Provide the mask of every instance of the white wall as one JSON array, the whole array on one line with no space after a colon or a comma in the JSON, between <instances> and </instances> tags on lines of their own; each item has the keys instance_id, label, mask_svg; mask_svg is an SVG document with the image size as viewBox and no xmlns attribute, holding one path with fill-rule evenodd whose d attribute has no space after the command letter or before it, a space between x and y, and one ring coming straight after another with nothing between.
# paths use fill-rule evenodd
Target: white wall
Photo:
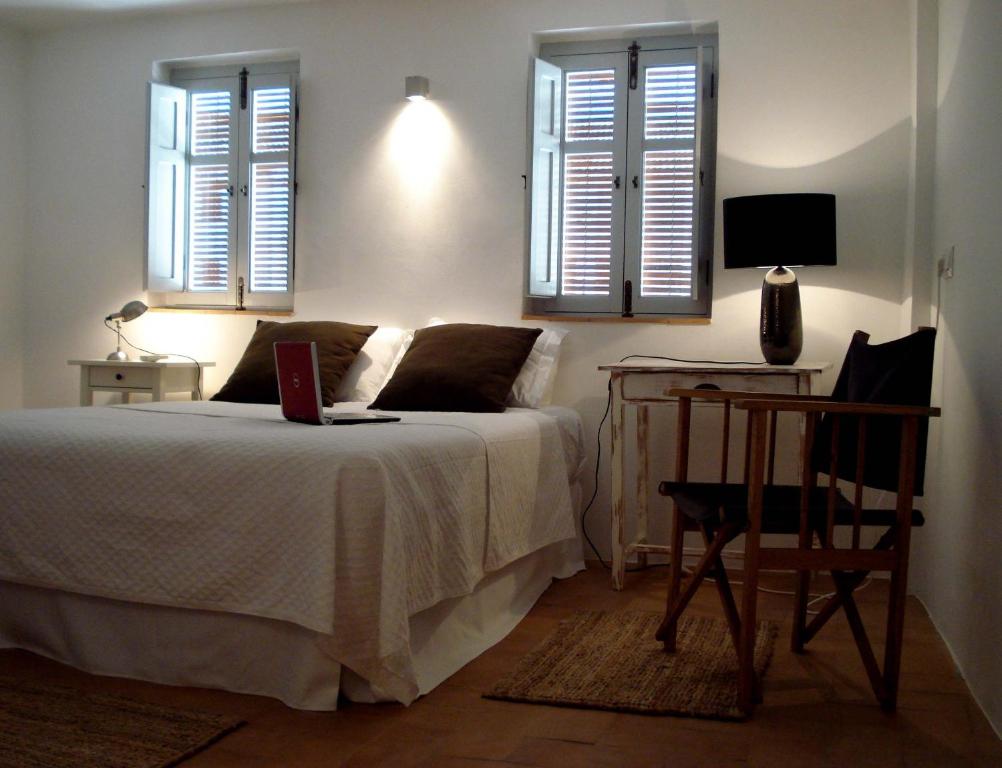
<instances>
[{"instance_id":1,"label":"white wall","mask_svg":"<svg viewBox=\"0 0 1002 768\"><path fill-rule=\"evenodd\" d=\"M995 0L944 0L939 9L939 75L934 208L934 256L956 246L955 278L943 282L935 398L944 409L930 442L927 527L917 533L912 584L951 649L974 694L997 729L1002 731L1002 560L998 546L1002 540L1002 472L1002 409L998 390L1002 375L1002 352L998 332L1002 262L1002 144L999 127L1002 123L1002 5Z\"/></svg>"},{"instance_id":2,"label":"white wall","mask_svg":"<svg viewBox=\"0 0 1002 768\"><path fill-rule=\"evenodd\" d=\"M300 131L296 319L328 318L416 326L436 314L451 320L521 324L526 82L533 33L547 30L686 20L719 21L720 65L717 196L776 191L832 191L839 196L839 267L801 271L807 360L840 361L853 329L866 328L879 340L897 336L902 294L910 149L910 32L907 0L760 1L608 0L457 0L344 2L127 21L62 30L38 36L32 47L31 244L26 402L28 406L73 405L78 393L67 358L104 355L114 344L99 318L142 294L144 91L154 61L254 49L291 48L301 52L302 118ZM756 330L761 274L754 270L723 272L718 256L711 325L570 324L556 400L582 411L591 443L605 403L605 377L595 368L631 353L758 359ZM254 317L148 314L125 327L130 336L157 349L195 354L219 362L206 381L216 391L234 365L252 331ZM402 97L404 76L429 76L434 99L425 113L409 109ZM592 522L596 540L607 542L607 467L603 467L601 491Z\"/></svg>"},{"instance_id":3,"label":"white wall","mask_svg":"<svg viewBox=\"0 0 1002 768\"><path fill-rule=\"evenodd\" d=\"M0 27L0 410L22 407L23 341L23 277L26 241L25 208L27 193L26 181L27 137L27 95L26 71L27 45L21 33Z\"/></svg>"}]
</instances>

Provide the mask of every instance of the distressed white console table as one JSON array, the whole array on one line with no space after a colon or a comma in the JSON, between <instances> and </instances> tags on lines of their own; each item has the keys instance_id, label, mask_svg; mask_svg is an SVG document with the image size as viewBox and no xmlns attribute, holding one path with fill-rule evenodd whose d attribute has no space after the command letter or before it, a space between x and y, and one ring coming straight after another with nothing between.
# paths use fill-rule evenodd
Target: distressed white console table
<instances>
[{"instance_id":1,"label":"distressed white console table","mask_svg":"<svg viewBox=\"0 0 1002 768\"><path fill-rule=\"evenodd\" d=\"M820 374L829 367L829 363L802 363L786 366L671 363L667 361L641 361L599 366L599 370L609 372L611 380L612 458L612 501L611 524L612 582L614 590L622 590L627 558L636 554L641 565L645 564L648 553L670 554L670 546L647 543L647 514L649 471L648 450L649 407L676 402L667 395L672 388L697 388L791 394L814 394ZM627 406L636 408L636 425L637 471L635 488L636 518L636 540L625 542L626 504L624 482L626 471L624 436Z\"/></svg>"}]
</instances>

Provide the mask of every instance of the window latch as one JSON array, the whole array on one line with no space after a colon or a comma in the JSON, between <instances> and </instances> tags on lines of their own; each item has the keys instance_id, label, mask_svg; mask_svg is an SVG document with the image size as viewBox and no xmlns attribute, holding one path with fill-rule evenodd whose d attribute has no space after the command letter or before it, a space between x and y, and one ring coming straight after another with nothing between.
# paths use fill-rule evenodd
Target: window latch
<instances>
[{"instance_id":1,"label":"window latch","mask_svg":"<svg viewBox=\"0 0 1002 768\"><path fill-rule=\"evenodd\" d=\"M228 196L233 198L234 194L234 185L230 184L227 188Z\"/></svg>"},{"instance_id":2,"label":"window latch","mask_svg":"<svg viewBox=\"0 0 1002 768\"><path fill-rule=\"evenodd\" d=\"M624 289L623 293L624 297L624 306L622 314L622 317L628 318L633 317L632 306L632 281L627 279L624 283Z\"/></svg>"},{"instance_id":3,"label":"window latch","mask_svg":"<svg viewBox=\"0 0 1002 768\"><path fill-rule=\"evenodd\" d=\"M247 197L248 193L248 186L247 184L243 184L240 188L240 193L241 191L242 196Z\"/></svg>"},{"instance_id":4,"label":"window latch","mask_svg":"<svg viewBox=\"0 0 1002 768\"><path fill-rule=\"evenodd\" d=\"M629 90L636 90L638 81L638 56L640 47L635 40L628 48L629 54Z\"/></svg>"}]
</instances>

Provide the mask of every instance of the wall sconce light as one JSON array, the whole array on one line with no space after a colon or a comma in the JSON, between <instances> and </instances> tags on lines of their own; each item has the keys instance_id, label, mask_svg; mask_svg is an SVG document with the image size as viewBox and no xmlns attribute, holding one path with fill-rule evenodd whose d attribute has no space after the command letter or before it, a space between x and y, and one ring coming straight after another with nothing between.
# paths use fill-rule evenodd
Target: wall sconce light
<instances>
[{"instance_id":1,"label":"wall sconce light","mask_svg":"<svg viewBox=\"0 0 1002 768\"><path fill-rule=\"evenodd\" d=\"M429 98L430 90L430 84L428 78L423 76L407 76L405 79L405 96L408 101L421 101Z\"/></svg>"}]
</instances>

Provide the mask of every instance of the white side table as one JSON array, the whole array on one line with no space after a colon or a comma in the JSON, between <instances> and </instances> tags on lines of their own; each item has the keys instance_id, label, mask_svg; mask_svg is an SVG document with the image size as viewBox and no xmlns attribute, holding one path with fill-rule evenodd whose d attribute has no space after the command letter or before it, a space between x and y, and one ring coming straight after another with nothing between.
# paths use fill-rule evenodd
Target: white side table
<instances>
[{"instance_id":1,"label":"white side table","mask_svg":"<svg viewBox=\"0 0 1002 768\"><path fill-rule=\"evenodd\" d=\"M98 391L116 392L122 394L122 403L128 403L132 393L151 394L153 401L161 401L168 392L189 392L193 401L197 399L202 386L201 369L214 366L215 362L199 361L198 365L190 360L169 358L155 362L135 361L116 361L99 359L67 360L68 364L80 366L80 406L93 406L93 392Z\"/></svg>"},{"instance_id":2,"label":"white side table","mask_svg":"<svg viewBox=\"0 0 1002 768\"><path fill-rule=\"evenodd\" d=\"M640 563L646 564L647 554L670 554L670 546L648 543L647 492L649 477L648 446L649 408L677 402L667 394L673 388L700 388L786 394L813 394L819 377L829 367L830 363L801 363L786 366L762 365L689 364L666 361L630 362L599 366L599 370L609 372L611 381L612 456L611 565L613 589L623 589L627 557L636 554ZM637 465L636 486L628 491L626 487L625 421L627 406L637 408L637 429L636 433ZM632 491L636 504L637 540L628 542L625 535L626 497Z\"/></svg>"}]
</instances>

